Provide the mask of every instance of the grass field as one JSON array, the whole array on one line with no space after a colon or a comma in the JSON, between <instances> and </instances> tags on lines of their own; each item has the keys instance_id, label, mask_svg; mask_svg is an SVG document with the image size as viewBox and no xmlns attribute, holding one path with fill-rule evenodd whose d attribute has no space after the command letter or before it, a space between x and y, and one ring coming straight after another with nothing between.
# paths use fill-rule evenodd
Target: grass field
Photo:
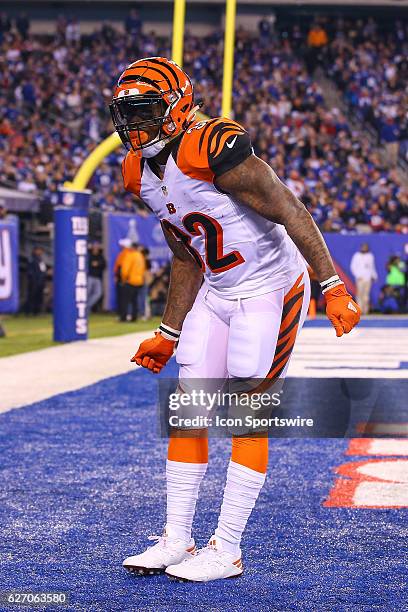
<instances>
[{"instance_id":1,"label":"grass field","mask_svg":"<svg viewBox=\"0 0 408 612\"><path fill-rule=\"evenodd\" d=\"M22 315L1 317L0 321L6 332L6 337L0 338L0 358L30 351L37 350L60 344L53 341L53 332L52 315L48 314L35 317L27 317ZM115 314L92 314L89 323L89 338L97 338L121 335L146 330L151 330L158 326L160 321L158 317L147 321L119 323Z\"/></svg>"}]
</instances>

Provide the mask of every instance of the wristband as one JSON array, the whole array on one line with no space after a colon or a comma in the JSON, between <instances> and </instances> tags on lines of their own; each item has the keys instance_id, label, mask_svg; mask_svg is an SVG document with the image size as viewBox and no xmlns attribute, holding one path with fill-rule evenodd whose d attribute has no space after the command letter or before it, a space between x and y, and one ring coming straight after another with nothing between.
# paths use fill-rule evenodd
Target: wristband
<instances>
[{"instance_id":1,"label":"wristband","mask_svg":"<svg viewBox=\"0 0 408 612\"><path fill-rule=\"evenodd\" d=\"M159 326L158 330L163 337L169 340L176 341L178 340L181 333L181 331L175 329L169 326L162 323Z\"/></svg>"},{"instance_id":2,"label":"wristband","mask_svg":"<svg viewBox=\"0 0 408 612\"><path fill-rule=\"evenodd\" d=\"M344 285L344 282L339 279L340 280L335 281L332 283L328 285L327 285L322 289L322 293L324 294L331 289L332 289L337 286L342 285Z\"/></svg>"},{"instance_id":3,"label":"wristband","mask_svg":"<svg viewBox=\"0 0 408 612\"><path fill-rule=\"evenodd\" d=\"M333 275L333 276L321 282L320 285L322 288L322 289L326 288L327 285L331 284L336 281L339 281L340 279L341 278L337 275Z\"/></svg>"},{"instance_id":4,"label":"wristband","mask_svg":"<svg viewBox=\"0 0 408 612\"><path fill-rule=\"evenodd\" d=\"M327 292L328 290L333 288L341 284L345 284L343 282L338 275L333 275L333 276L320 283L321 289L322 287L322 292L323 294Z\"/></svg>"}]
</instances>

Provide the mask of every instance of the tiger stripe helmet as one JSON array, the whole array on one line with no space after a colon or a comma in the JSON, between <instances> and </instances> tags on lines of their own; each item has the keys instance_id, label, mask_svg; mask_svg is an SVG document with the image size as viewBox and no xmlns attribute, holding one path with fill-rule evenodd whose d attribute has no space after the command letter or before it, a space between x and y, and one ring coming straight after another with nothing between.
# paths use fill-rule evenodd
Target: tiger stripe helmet
<instances>
[{"instance_id":1,"label":"tiger stripe helmet","mask_svg":"<svg viewBox=\"0 0 408 612\"><path fill-rule=\"evenodd\" d=\"M194 107L193 86L189 77L175 62L163 57L152 57L138 60L129 65L119 78L110 107L113 122L116 130L126 148L138 151L160 141L169 139L179 134L187 128L193 118L198 107ZM144 128L149 128L150 135L153 127L158 127L157 135L151 140Z\"/></svg>"}]
</instances>

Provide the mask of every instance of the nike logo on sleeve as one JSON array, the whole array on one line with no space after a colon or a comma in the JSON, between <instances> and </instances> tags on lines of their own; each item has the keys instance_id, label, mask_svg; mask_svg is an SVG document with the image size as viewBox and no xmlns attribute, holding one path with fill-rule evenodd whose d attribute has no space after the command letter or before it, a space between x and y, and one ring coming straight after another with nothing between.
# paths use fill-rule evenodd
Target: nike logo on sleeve
<instances>
[{"instance_id":1,"label":"nike logo on sleeve","mask_svg":"<svg viewBox=\"0 0 408 612\"><path fill-rule=\"evenodd\" d=\"M227 142L227 147L232 148L234 145L237 139L237 137L236 135L230 143Z\"/></svg>"}]
</instances>

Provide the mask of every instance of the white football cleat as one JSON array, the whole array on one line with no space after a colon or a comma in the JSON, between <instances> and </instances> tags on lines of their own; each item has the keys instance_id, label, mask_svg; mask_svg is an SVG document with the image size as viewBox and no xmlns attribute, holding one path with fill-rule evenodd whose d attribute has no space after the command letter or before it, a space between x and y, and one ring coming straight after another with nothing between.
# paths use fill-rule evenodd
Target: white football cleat
<instances>
[{"instance_id":1,"label":"white football cleat","mask_svg":"<svg viewBox=\"0 0 408 612\"><path fill-rule=\"evenodd\" d=\"M233 578L239 577L243 572L243 568L241 558L236 559L236 556L227 551L222 550L220 542L213 535L206 548L199 550L194 556L187 558L179 564L174 564L167 567L165 574L171 579L183 582L205 582L218 579Z\"/></svg>"},{"instance_id":2,"label":"white football cleat","mask_svg":"<svg viewBox=\"0 0 408 612\"><path fill-rule=\"evenodd\" d=\"M157 543L140 554L126 558L123 562L123 567L130 572L139 575L153 575L163 573L169 565L175 565L180 563L184 560L190 559L196 552L196 548L194 540L192 538L187 546L184 540L177 538L168 536L165 530L163 536L149 536L149 540L156 540Z\"/></svg>"}]
</instances>

